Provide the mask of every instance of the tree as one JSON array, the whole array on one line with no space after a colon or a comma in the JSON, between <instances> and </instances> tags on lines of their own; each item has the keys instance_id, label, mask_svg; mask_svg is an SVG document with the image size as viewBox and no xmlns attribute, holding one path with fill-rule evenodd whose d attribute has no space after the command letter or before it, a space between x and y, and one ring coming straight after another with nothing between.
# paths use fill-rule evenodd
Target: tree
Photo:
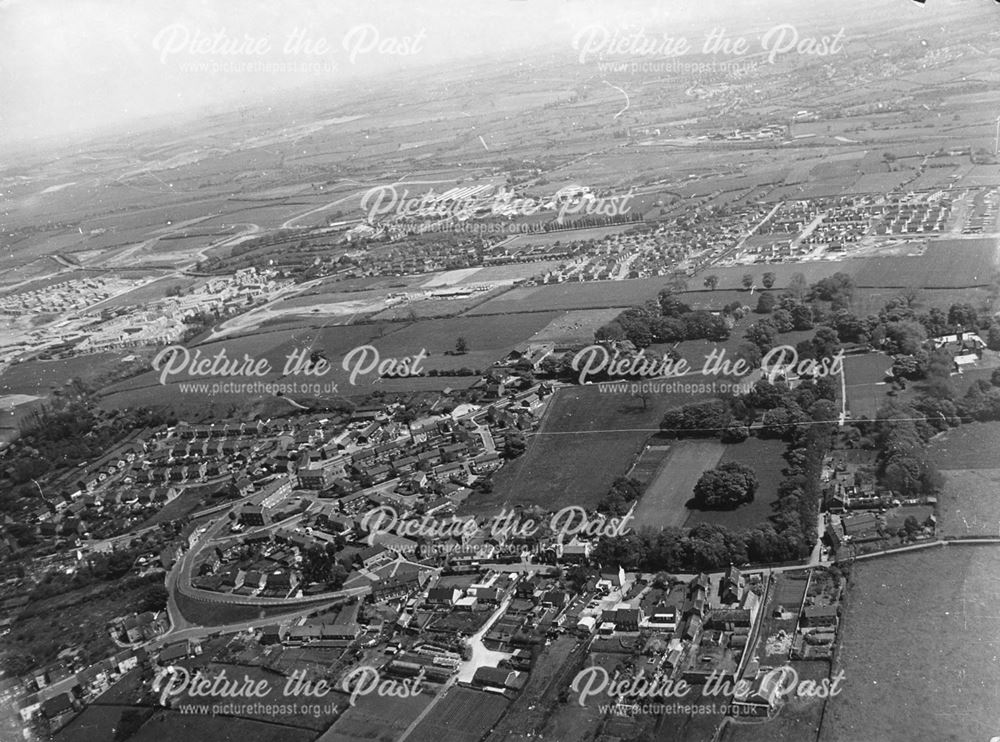
<instances>
[{"instance_id":1,"label":"tree","mask_svg":"<svg viewBox=\"0 0 1000 742\"><path fill-rule=\"evenodd\" d=\"M715 290L718 285L719 280L718 276L714 275L708 275L704 281L704 285L711 290Z\"/></svg>"},{"instance_id":2,"label":"tree","mask_svg":"<svg viewBox=\"0 0 1000 742\"><path fill-rule=\"evenodd\" d=\"M753 500L758 483L755 473L751 468L738 462L732 462L703 473L694 488L694 500L699 507L709 509L731 509Z\"/></svg>"},{"instance_id":3,"label":"tree","mask_svg":"<svg viewBox=\"0 0 1000 742\"><path fill-rule=\"evenodd\" d=\"M767 272L763 274L762 281L763 286L768 289L773 288L776 278L775 274L772 272Z\"/></svg>"},{"instance_id":4,"label":"tree","mask_svg":"<svg viewBox=\"0 0 1000 742\"><path fill-rule=\"evenodd\" d=\"M745 289L750 290L754 285L754 280L753 275L748 273L749 274L744 274L741 280L741 284Z\"/></svg>"},{"instance_id":5,"label":"tree","mask_svg":"<svg viewBox=\"0 0 1000 742\"><path fill-rule=\"evenodd\" d=\"M456 341L455 349L458 354L465 354L468 350L468 344L466 338L463 336L459 336Z\"/></svg>"},{"instance_id":6,"label":"tree","mask_svg":"<svg viewBox=\"0 0 1000 742\"><path fill-rule=\"evenodd\" d=\"M799 299L804 297L808 289L808 283L804 274L800 272L795 272L790 279L788 289L791 295Z\"/></svg>"},{"instance_id":7,"label":"tree","mask_svg":"<svg viewBox=\"0 0 1000 742\"><path fill-rule=\"evenodd\" d=\"M770 292L762 292L759 296L755 312L762 314L770 314L774 309L777 303L775 298Z\"/></svg>"}]
</instances>

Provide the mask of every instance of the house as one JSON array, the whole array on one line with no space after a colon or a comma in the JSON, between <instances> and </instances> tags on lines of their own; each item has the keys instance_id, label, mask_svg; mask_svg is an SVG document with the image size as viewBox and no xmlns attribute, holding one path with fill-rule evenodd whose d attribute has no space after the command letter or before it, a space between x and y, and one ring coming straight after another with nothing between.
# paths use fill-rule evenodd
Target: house
<instances>
[{"instance_id":1,"label":"house","mask_svg":"<svg viewBox=\"0 0 1000 742\"><path fill-rule=\"evenodd\" d=\"M360 561L364 568L371 569L380 565L388 562L395 558L394 553L388 548L381 544L374 544L364 549L357 554L355 558Z\"/></svg>"},{"instance_id":2,"label":"house","mask_svg":"<svg viewBox=\"0 0 1000 742\"><path fill-rule=\"evenodd\" d=\"M240 510L239 517L239 521L247 526L254 527L264 526L268 525L270 520L269 515L265 509L259 505L246 505Z\"/></svg>"},{"instance_id":3,"label":"house","mask_svg":"<svg viewBox=\"0 0 1000 742\"><path fill-rule=\"evenodd\" d=\"M41 703L40 710L43 716L47 719L51 720L76 710L72 696L68 693L63 692L54 696Z\"/></svg>"},{"instance_id":4,"label":"house","mask_svg":"<svg viewBox=\"0 0 1000 742\"><path fill-rule=\"evenodd\" d=\"M313 490L322 490L329 486L333 479L330 470L320 465L311 465L298 470L298 483L301 488Z\"/></svg>"},{"instance_id":5,"label":"house","mask_svg":"<svg viewBox=\"0 0 1000 742\"><path fill-rule=\"evenodd\" d=\"M120 673L125 673L138 666L138 657L133 653L127 650L125 650L113 656L114 661Z\"/></svg>"},{"instance_id":6,"label":"house","mask_svg":"<svg viewBox=\"0 0 1000 742\"><path fill-rule=\"evenodd\" d=\"M462 595L462 591L457 588L436 587L429 589L426 603L431 605L446 606L451 606L455 605Z\"/></svg>"},{"instance_id":7,"label":"house","mask_svg":"<svg viewBox=\"0 0 1000 742\"><path fill-rule=\"evenodd\" d=\"M719 586L719 594L720 602L725 605L740 603L743 597L745 586L744 580L739 569L731 565L721 578Z\"/></svg>"},{"instance_id":8,"label":"house","mask_svg":"<svg viewBox=\"0 0 1000 742\"><path fill-rule=\"evenodd\" d=\"M841 519L841 523L846 537L854 541L865 540L870 540L879 537L879 533L880 523L876 515L872 513L859 513L859 514L847 516Z\"/></svg>"},{"instance_id":9,"label":"house","mask_svg":"<svg viewBox=\"0 0 1000 742\"><path fill-rule=\"evenodd\" d=\"M161 650L157 658L158 665L168 665L179 660L191 656L191 644L185 640L165 647Z\"/></svg>"},{"instance_id":10,"label":"house","mask_svg":"<svg viewBox=\"0 0 1000 742\"><path fill-rule=\"evenodd\" d=\"M526 681L526 676L522 673L512 670L493 667L479 667L473 677L472 684L479 687L518 690L523 687Z\"/></svg>"},{"instance_id":11,"label":"house","mask_svg":"<svg viewBox=\"0 0 1000 742\"><path fill-rule=\"evenodd\" d=\"M266 583L268 589L280 592L286 593L292 590L297 586L299 581L297 576L294 572L283 570L276 570L268 575Z\"/></svg>"},{"instance_id":12,"label":"house","mask_svg":"<svg viewBox=\"0 0 1000 742\"><path fill-rule=\"evenodd\" d=\"M260 641L261 644L268 645L278 644L282 642L283 633L281 627L276 624L264 627L261 632Z\"/></svg>"},{"instance_id":13,"label":"house","mask_svg":"<svg viewBox=\"0 0 1000 742\"><path fill-rule=\"evenodd\" d=\"M750 627L752 623L752 615L749 609L731 608L712 611L705 622L704 626L708 629L726 631L732 631L739 627Z\"/></svg>"},{"instance_id":14,"label":"house","mask_svg":"<svg viewBox=\"0 0 1000 742\"><path fill-rule=\"evenodd\" d=\"M802 625L806 627L837 627L839 621L836 606L810 606L803 609L802 616Z\"/></svg>"},{"instance_id":15,"label":"house","mask_svg":"<svg viewBox=\"0 0 1000 742\"><path fill-rule=\"evenodd\" d=\"M245 573L243 585L244 588L250 591L256 590L263 587L266 582L266 575L262 572L258 570L250 570Z\"/></svg>"},{"instance_id":16,"label":"house","mask_svg":"<svg viewBox=\"0 0 1000 742\"><path fill-rule=\"evenodd\" d=\"M641 609L637 608L619 607L612 611L606 611L602 617L604 622L609 622L615 624L615 630L620 632L629 631L638 631L639 627L642 622L643 618Z\"/></svg>"}]
</instances>

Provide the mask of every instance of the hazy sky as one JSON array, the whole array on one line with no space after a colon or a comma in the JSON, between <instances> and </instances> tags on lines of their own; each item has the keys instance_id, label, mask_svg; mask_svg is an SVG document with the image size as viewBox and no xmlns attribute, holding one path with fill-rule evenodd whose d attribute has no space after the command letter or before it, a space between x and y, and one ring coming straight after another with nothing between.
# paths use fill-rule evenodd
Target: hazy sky
<instances>
[{"instance_id":1,"label":"hazy sky","mask_svg":"<svg viewBox=\"0 0 1000 742\"><path fill-rule=\"evenodd\" d=\"M0 0L0 143L86 131L100 125L118 125L140 117L209 106L232 107L242 100L257 103L270 93L307 86L334 89L341 82L364 75L390 75L397 70L476 55L514 58L519 50L548 48L572 54L571 39L580 29L598 23L611 28L636 24L680 35L694 23L741 25L747 18L781 20L805 7L818 6L799 0L494 0ZM902 13L917 4L903 0L876 0L879 5L898 4Z\"/></svg>"}]
</instances>

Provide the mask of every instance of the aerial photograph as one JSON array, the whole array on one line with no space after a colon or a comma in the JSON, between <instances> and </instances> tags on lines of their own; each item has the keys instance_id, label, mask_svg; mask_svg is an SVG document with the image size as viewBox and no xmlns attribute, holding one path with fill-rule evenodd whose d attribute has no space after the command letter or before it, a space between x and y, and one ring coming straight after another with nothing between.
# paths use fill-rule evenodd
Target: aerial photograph
<instances>
[{"instance_id":1,"label":"aerial photograph","mask_svg":"<svg viewBox=\"0 0 1000 742\"><path fill-rule=\"evenodd\" d=\"M0 742L1000 742L1000 3L993 0L228 0L0 0Z\"/></svg>"}]
</instances>

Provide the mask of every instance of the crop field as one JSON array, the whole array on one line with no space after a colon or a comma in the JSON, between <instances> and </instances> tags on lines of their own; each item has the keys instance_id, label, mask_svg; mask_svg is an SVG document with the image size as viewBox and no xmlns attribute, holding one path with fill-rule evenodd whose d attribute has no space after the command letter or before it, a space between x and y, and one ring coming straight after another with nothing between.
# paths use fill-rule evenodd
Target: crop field
<instances>
[{"instance_id":1,"label":"crop field","mask_svg":"<svg viewBox=\"0 0 1000 742\"><path fill-rule=\"evenodd\" d=\"M680 392L652 395L645 401L621 392L602 393L598 385L562 388L555 392L538 431L528 439L529 444L524 454L506 465L495 475L493 493L474 495L462 505L465 510L478 514L494 512L502 507L542 505L552 511L572 504L591 509L605 496L614 479L627 473L644 442L659 431L659 424L666 410L710 395L694 395Z\"/></svg>"},{"instance_id":2,"label":"crop field","mask_svg":"<svg viewBox=\"0 0 1000 742\"><path fill-rule=\"evenodd\" d=\"M693 496L693 488L704 471L714 468L726 451L727 446L715 439L702 440L684 440L671 443L665 458L660 465L655 475L644 491L635 512L634 527L650 526L657 530L667 526L680 526L701 514L689 510L685 505Z\"/></svg>"},{"instance_id":3,"label":"crop field","mask_svg":"<svg viewBox=\"0 0 1000 742\"><path fill-rule=\"evenodd\" d=\"M1000 617L996 607L1000 599L1000 581L996 569L998 552L996 546L953 546L858 562L854 565L843 622L839 663L844 672L843 692L828 703L820 738L821 742L858 742L863 739L881 742L938 742L942 740L987 740L996 735L996 689L1000 684L1000 665L995 661L996 639L1000 634Z\"/></svg>"},{"instance_id":4,"label":"crop field","mask_svg":"<svg viewBox=\"0 0 1000 742\"><path fill-rule=\"evenodd\" d=\"M511 702L503 696L463 687L453 687L448 692L414 730L408 739L414 742L440 742L444 740L459 742L478 742L499 720Z\"/></svg>"},{"instance_id":5,"label":"crop field","mask_svg":"<svg viewBox=\"0 0 1000 742\"><path fill-rule=\"evenodd\" d=\"M754 501L732 510L686 511L690 514L684 525L689 528L701 523L711 523L738 530L766 523L773 512L772 506L777 500L777 489L783 477L785 443L779 440L764 440L756 438L750 438L739 444L718 444L724 448L717 464L736 462L750 466L755 472L759 483ZM693 496L693 488L700 473L695 475L688 493L689 498ZM684 478L688 479L687 472L682 470Z\"/></svg>"}]
</instances>

